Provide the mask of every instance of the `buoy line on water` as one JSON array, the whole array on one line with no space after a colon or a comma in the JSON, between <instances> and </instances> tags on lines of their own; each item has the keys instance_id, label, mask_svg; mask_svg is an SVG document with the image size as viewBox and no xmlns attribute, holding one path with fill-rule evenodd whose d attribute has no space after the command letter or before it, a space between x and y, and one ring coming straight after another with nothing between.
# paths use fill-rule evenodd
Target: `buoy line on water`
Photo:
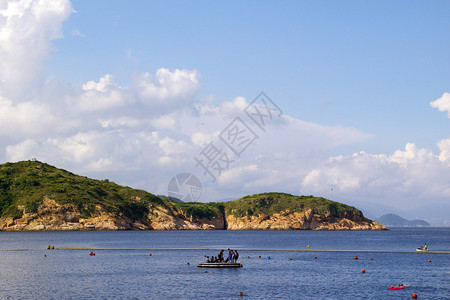
<instances>
[{"instance_id":1,"label":"buoy line on water","mask_svg":"<svg viewBox=\"0 0 450 300\"><path fill-rule=\"evenodd\" d=\"M238 248L236 249L241 251L256 252L319 252L342 253L417 253L420 255L426 253L419 253L416 251L387 250L331 250L319 249L315 250L311 249L256 249ZM54 250L67 250L110 251L215 251L222 250L219 248L107 248L85 247L59 247ZM43 251L47 249L0 249L0 251ZM425 254L450 254L450 251L430 251Z\"/></svg>"}]
</instances>

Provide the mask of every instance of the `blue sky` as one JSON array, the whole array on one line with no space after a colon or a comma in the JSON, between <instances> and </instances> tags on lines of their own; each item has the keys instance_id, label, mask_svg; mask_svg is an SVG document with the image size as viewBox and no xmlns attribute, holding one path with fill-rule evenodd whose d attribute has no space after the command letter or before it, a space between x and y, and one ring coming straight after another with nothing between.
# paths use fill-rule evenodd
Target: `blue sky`
<instances>
[{"instance_id":1,"label":"blue sky","mask_svg":"<svg viewBox=\"0 0 450 300\"><path fill-rule=\"evenodd\" d=\"M118 1L74 1L73 6L77 13L72 14L64 24L65 38L56 41L57 52L50 62L49 72L69 82L80 84L100 77L106 72L111 73L120 84L128 84L133 71L152 71L162 67L173 69L198 69L201 73L201 89L197 98L214 95L217 102L228 100L238 95L252 98L261 90L266 91L294 116L309 121L330 125L352 126L374 135L373 141L358 146L370 151L390 151L412 141L423 147L436 149L435 142L446 135L450 126L447 117L429 106L429 102L440 97L448 86L450 65L448 51L450 47L448 36L450 25L448 14L450 4L445 1L429 3L421 1L380 1L372 3L353 1L286 1L278 4L271 1L229 1L221 3L209 1L136 1L129 3ZM85 37L69 36L73 30L79 31Z\"/></svg>"},{"instance_id":2,"label":"blue sky","mask_svg":"<svg viewBox=\"0 0 450 300\"><path fill-rule=\"evenodd\" d=\"M263 191L283 191L296 194L314 194L366 207L377 205L388 209L420 208L427 203L449 214L450 184L445 178L450 178L450 95L450 25L448 1L221 1L38 1L0 1L0 75L0 113L4 130L0 132L0 161L16 161L34 157L84 175L111 180L159 194L166 193L168 181L179 172L191 172L200 178L204 189L202 201L236 197ZM283 117L266 132L258 132L259 139L215 182L210 182L192 160L210 141L218 141L219 133L237 116L245 117L243 110L263 90L283 111Z\"/></svg>"}]
</instances>

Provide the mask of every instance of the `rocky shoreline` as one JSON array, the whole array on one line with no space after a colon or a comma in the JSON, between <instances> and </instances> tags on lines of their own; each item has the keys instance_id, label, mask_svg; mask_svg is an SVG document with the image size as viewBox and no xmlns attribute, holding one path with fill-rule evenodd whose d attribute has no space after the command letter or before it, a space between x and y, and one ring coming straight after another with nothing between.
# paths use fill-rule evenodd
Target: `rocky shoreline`
<instances>
[{"instance_id":1,"label":"rocky shoreline","mask_svg":"<svg viewBox=\"0 0 450 300\"><path fill-rule=\"evenodd\" d=\"M139 220L133 220L123 215L115 215L103 209L100 205L96 205L96 213L87 218L83 218L77 207L72 204L60 204L51 198L45 197L42 203L34 213L28 213L23 205L17 208L22 212L22 218L9 217L5 219L0 219L0 230L7 231L73 231L94 230L98 231L117 230L387 230L387 228L375 222L363 217L341 218L334 218L329 214L322 215L316 214L310 209L300 212L292 212L288 210L268 216L267 215L236 217L235 215L223 213L211 218L194 218L173 207L152 206L147 218Z\"/></svg>"}]
</instances>

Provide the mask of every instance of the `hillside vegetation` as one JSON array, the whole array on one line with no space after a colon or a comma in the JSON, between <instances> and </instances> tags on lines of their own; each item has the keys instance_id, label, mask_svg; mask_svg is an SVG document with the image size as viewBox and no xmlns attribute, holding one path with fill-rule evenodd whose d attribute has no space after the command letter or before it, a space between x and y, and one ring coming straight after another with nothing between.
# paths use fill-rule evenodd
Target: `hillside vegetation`
<instances>
[{"instance_id":1,"label":"hillside vegetation","mask_svg":"<svg viewBox=\"0 0 450 300\"><path fill-rule=\"evenodd\" d=\"M308 196L299 196L283 193L263 193L261 194L251 195L232 201L225 203L226 210L227 214L232 214L237 217L266 215L271 216L275 213L288 210L292 212L301 212L311 208L313 214L327 214L331 217L337 218L341 218L353 216L359 217L363 216L362 212L353 207L337 202L320 197Z\"/></svg>"},{"instance_id":2,"label":"hillside vegetation","mask_svg":"<svg viewBox=\"0 0 450 300\"><path fill-rule=\"evenodd\" d=\"M103 209L116 215L122 214L132 219L144 218L149 212L151 205L167 206L167 202L160 198L148 192L118 185L107 180L96 180L83 177L38 161L23 161L16 163L7 163L0 165L0 217L10 217L19 218L23 213L18 210L18 206L24 206L26 212L31 213L36 212L44 197L48 197L60 204L74 204L80 210L82 217L87 218L96 213L96 205L101 205Z\"/></svg>"}]
</instances>

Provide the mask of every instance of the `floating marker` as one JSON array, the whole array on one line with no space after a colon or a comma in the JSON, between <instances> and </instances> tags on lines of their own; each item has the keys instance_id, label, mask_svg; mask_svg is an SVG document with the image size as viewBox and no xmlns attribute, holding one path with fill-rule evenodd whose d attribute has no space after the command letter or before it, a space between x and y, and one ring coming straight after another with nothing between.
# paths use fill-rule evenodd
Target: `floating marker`
<instances>
[{"instance_id":1,"label":"floating marker","mask_svg":"<svg viewBox=\"0 0 450 300\"><path fill-rule=\"evenodd\" d=\"M373 257L371 257L370 260L373 260Z\"/></svg>"},{"instance_id":2,"label":"floating marker","mask_svg":"<svg viewBox=\"0 0 450 300\"><path fill-rule=\"evenodd\" d=\"M150 256L152 256L151 252L149 255Z\"/></svg>"},{"instance_id":3,"label":"floating marker","mask_svg":"<svg viewBox=\"0 0 450 300\"><path fill-rule=\"evenodd\" d=\"M356 256L355 254L354 259L357 260L358 258L357 254Z\"/></svg>"},{"instance_id":4,"label":"floating marker","mask_svg":"<svg viewBox=\"0 0 450 300\"><path fill-rule=\"evenodd\" d=\"M429 262L431 262L431 259L429 259Z\"/></svg>"},{"instance_id":5,"label":"floating marker","mask_svg":"<svg viewBox=\"0 0 450 300\"><path fill-rule=\"evenodd\" d=\"M317 259L317 256L315 256L314 259Z\"/></svg>"},{"instance_id":6,"label":"floating marker","mask_svg":"<svg viewBox=\"0 0 450 300\"><path fill-rule=\"evenodd\" d=\"M365 273L365 269L364 270L363 268L362 273Z\"/></svg>"},{"instance_id":7,"label":"floating marker","mask_svg":"<svg viewBox=\"0 0 450 300\"><path fill-rule=\"evenodd\" d=\"M419 296L415 293L413 293L412 296L413 299L417 299L418 297Z\"/></svg>"},{"instance_id":8,"label":"floating marker","mask_svg":"<svg viewBox=\"0 0 450 300\"><path fill-rule=\"evenodd\" d=\"M45 253L44 256L45 257L46 257Z\"/></svg>"},{"instance_id":9,"label":"floating marker","mask_svg":"<svg viewBox=\"0 0 450 300\"><path fill-rule=\"evenodd\" d=\"M241 290L240 295L240 296L244 296L243 292Z\"/></svg>"}]
</instances>

